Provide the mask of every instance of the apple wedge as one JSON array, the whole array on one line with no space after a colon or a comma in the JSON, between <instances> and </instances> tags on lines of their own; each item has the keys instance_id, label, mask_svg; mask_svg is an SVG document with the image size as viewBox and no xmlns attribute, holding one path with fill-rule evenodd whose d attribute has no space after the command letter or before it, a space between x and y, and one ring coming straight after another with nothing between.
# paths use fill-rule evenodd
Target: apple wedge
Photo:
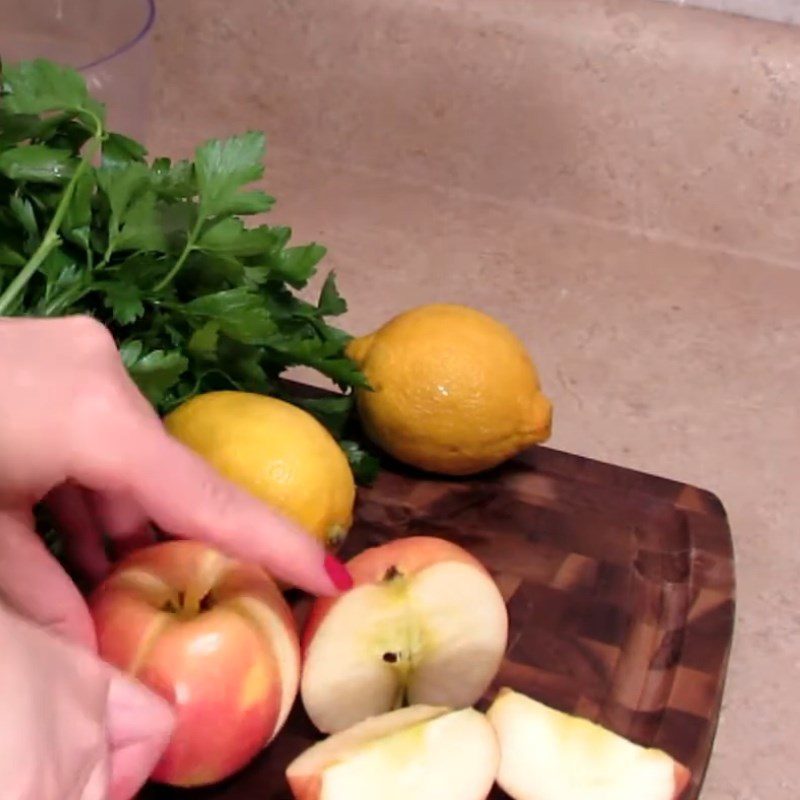
<instances>
[{"instance_id":1,"label":"apple wedge","mask_svg":"<svg viewBox=\"0 0 800 800\"><path fill-rule=\"evenodd\" d=\"M491 576L478 561L461 548L444 540L428 537L411 537L366 550L348 563L355 587L340 597L319 599L312 610L304 633L301 696L308 715L317 728L326 733L341 731L365 719L406 705L425 704L458 708L471 707L489 686L500 666L507 644L508 620L504 601Z\"/></svg>"},{"instance_id":2,"label":"apple wedge","mask_svg":"<svg viewBox=\"0 0 800 800\"><path fill-rule=\"evenodd\" d=\"M594 723L550 708L520 693L504 688L486 714L497 734L500 745L501 759L497 781L501 788L515 800L677 800L690 778L690 771L662 751L640 746Z\"/></svg>"},{"instance_id":3,"label":"apple wedge","mask_svg":"<svg viewBox=\"0 0 800 800\"><path fill-rule=\"evenodd\" d=\"M426 706L412 706L366 720L315 745L297 758L287 769L286 775L295 800L356 800L377 798L391 800L485 800L494 782L499 762L499 752L495 734L485 717L472 709L453 711L446 708Z\"/></svg>"}]
</instances>

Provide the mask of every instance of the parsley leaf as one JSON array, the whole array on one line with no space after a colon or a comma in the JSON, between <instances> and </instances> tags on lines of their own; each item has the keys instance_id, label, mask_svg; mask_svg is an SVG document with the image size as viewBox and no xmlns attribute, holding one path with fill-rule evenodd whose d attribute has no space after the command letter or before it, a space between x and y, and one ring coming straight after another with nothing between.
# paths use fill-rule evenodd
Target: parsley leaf
<instances>
[{"instance_id":1,"label":"parsley leaf","mask_svg":"<svg viewBox=\"0 0 800 800\"><path fill-rule=\"evenodd\" d=\"M199 358L211 360L215 357L218 345L220 325L215 321L210 321L205 323L194 331L188 342L187 347L191 354Z\"/></svg>"},{"instance_id":2,"label":"parsley leaf","mask_svg":"<svg viewBox=\"0 0 800 800\"><path fill-rule=\"evenodd\" d=\"M11 247L4 243L0 242L0 265L13 266L22 266L26 263L26 259L20 252L16 251Z\"/></svg>"},{"instance_id":3,"label":"parsley leaf","mask_svg":"<svg viewBox=\"0 0 800 800\"><path fill-rule=\"evenodd\" d=\"M263 161L265 149L265 140L262 133L250 132L224 141L212 140L199 147L196 152L195 163L200 199L201 215L208 217L242 213L235 211L236 203L241 200L240 190L243 186L261 178L264 172Z\"/></svg>"},{"instance_id":4,"label":"parsley leaf","mask_svg":"<svg viewBox=\"0 0 800 800\"><path fill-rule=\"evenodd\" d=\"M282 251L274 267L274 273L295 288L303 288L315 273L317 264L321 261L327 252L324 246L313 243L308 245L290 248Z\"/></svg>"},{"instance_id":5,"label":"parsley leaf","mask_svg":"<svg viewBox=\"0 0 800 800\"><path fill-rule=\"evenodd\" d=\"M155 194L149 190L136 198L127 208L123 223L110 246L113 244L113 251L133 250L154 251L161 251L167 248L166 235L162 227Z\"/></svg>"},{"instance_id":6,"label":"parsley leaf","mask_svg":"<svg viewBox=\"0 0 800 800\"><path fill-rule=\"evenodd\" d=\"M328 275L322 287L317 305L320 314L324 316L337 316L346 313L347 309L347 304L343 297L339 294L336 284L336 276L332 270Z\"/></svg>"},{"instance_id":7,"label":"parsley leaf","mask_svg":"<svg viewBox=\"0 0 800 800\"><path fill-rule=\"evenodd\" d=\"M89 107L89 95L85 84L80 74L70 68L61 66L45 59L37 59L6 68L3 73L4 85L4 107L13 113L37 115L46 112L57 110L77 110Z\"/></svg>"},{"instance_id":8,"label":"parsley leaf","mask_svg":"<svg viewBox=\"0 0 800 800\"><path fill-rule=\"evenodd\" d=\"M380 469L380 463L378 458L366 450L357 442L353 440L343 440L339 443L346 455L357 481L362 484L370 485L376 479Z\"/></svg>"},{"instance_id":9,"label":"parsley leaf","mask_svg":"<svg viewBox=\"0 0 800 800\"><path fill-rule=\"evenodd\" d=\"M134 140L120 134L111 132L107 135L102 147L102 160L104 166L122 166L131 162L144 162L147 151L145 147Z\"/></svg>"},{"instance_id":10,"label":"parsley leaf","mask_svg":"<svg viewBox=\"0 0 800 800\"><path fill-rule=\"evenodd\" d=\"M154 350L133 360L128 366L128 371L142 393L153 403L159 402L165 395L168 389L175 385L188 366L188 360L182 355L176 351Z\"/></svg>"},{"instance_id":11,"label":"parsley leaf","mask_svg":"<svg viewBox=\"0 0 800 800\"><path fill-rule=\"evenodd\" d=\"M353 395L336 395L307 398L297 397L287 393L284 397L312 414L329 430L337 436L341 436L350 418L353 406Z\"/></svg>"},{"instance_id":12,"label":"parsley leaf","mask_svg":"<svg viewBox=\"0 0 800 800\"><path fill-rule=\"evenodd\" d=\"M0 171L13 181L61 184L66 183L75 171L76 160L69 151L57 150L43 145L34 144L12 148L0 153Z\"/></svg>"},{"instance_id":13,"label":"parsley leaf","mask_svg":"<svg viewBox=\"0 0 800 800\"><path fill-rule=\"evenodd\" d=\"M264 306L260 296L243 286L194 299L183 306L182 313L204 318L209 318L217 322L220 330L234 340L249 344L256 344L268 341L278 328Z\"/></svg>"},{"instance_id":14,"label":"parsley leaf","mask_svg":"<svg viewBox=\"0 0 800 800\"><path fill-rule=\"evenodd\" d=\"M206 229L205 233L200 237L197 243L197 248L209 251L230 254L236 256L255 256L271 249L274 243L274 239L271 231L266 225L247 230L241 220L234 218L226 218Z\"/></svg>"},{"instance_id":15,"label":"parsley leaf","mask_svg":"<svg viewBox=\"0 0 800 800\"><path fill-rule=\"evenodd\" d=\"M132 323L144 314L144 307L142 293L134 284L121 281L109 281L98 284L104 295L103 301L106 306L111 309L115 320L120 323L125 324Z\"/></svg>"},{"instance_id":16,"label":"parsley leaf","mask_svg":"<svg viewBox=\"0 0 800 800\"><path fill-rule=\"evenodd\" d=\"M95 177L92 170L88 169L77 178L71 202L68 207L60 229L63 236L87 251L90 247L90 236L92 217L92 200L94 191Z\"/></svg>"},{"instance_id":17,"label":"parsley leaf","mask_svg":"<svg viewBox=\"0 0 800 800\"><path fill-rule=\"evenodd\" d=\"M148 185L149 177L149 171L145 165L137 162L129 162L123 165L116 163L112 166L104 166L96 171L96 177L97 183L109 202L110 209L109 226L114 231L118 231L123 217L133 198Z\"/></svg>"},{"instance_id":18,"label":"parsley leaf","mask_svg":"<svg viewBox=\"0 0 800 800\"><path fill-rule=\"evenodd\" d=\"M9 209L18 222L29 237L35 237L39 235L38 226L32 204L29 199L18 195L13 195L9 200Z\"/></svg>"}]
</instances>

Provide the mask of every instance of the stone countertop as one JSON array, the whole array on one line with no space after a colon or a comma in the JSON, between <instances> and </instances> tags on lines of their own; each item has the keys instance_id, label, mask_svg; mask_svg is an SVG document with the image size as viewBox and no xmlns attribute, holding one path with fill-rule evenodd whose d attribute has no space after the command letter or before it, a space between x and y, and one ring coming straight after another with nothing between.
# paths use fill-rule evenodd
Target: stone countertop
<instances>
[{"instance_id":1,"label":"stone countertop","mask_svg":"<svg viewBox=\"0 0 800 800\"><path fill-rule=\"evenodd\" d=\"M685 481L716 491L729 511L737 555L738 619L722 718L703 800L769 800L794 797L800 784L798 671L800 660L800 550L797 540L800 464L800 116L800 30L638 0L405 0L340 0L336 4L301 0L244 0L229 4L195 0L163 4L156 31L156 88L150 142L154 151L182 154L203 138L254 128L270 133L267 185L279 201L271 218L293 225L298 239L324 241L351 309L345 324L354 332L366 332L402 308L445 299L473 304L506 321L530 347L556 408L554 447Z\"/></svg>"}]
</instances>

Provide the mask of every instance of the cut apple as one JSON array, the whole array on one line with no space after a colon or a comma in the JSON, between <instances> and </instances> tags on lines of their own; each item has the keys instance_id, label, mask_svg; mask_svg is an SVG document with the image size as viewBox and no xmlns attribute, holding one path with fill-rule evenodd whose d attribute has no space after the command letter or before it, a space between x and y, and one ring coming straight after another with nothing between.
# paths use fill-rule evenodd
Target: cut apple
<instances>
[{"instance_id":1,"label":"cut apple","mask_svg":"<svg viewBox=\"0 0 800 800\"><path fill-rule=\"evenodd\" d=\"M490 792L496 775L499 759L497 740L491 726L483 715L471 709L452 711L446 708L426 706L413 706L366 720L312 747L300 756L288 767L286 775L295 800L438 800L484 800Z\"/></svg>"},{"instance_id":2,"label":"cut apple","mask_svg":"<svg viewBox=\"0 0 800 800\"><path fill-rule=\"evenodd\" d=\"M480 563L460 547L444 540L427 537L410 537L364 551L348 564L355 588L336 598L318 599L310 615L304 637L304 662L301 683L301 697L311 721L323 732L335 733L367 718L407 705L424 704L461 708L472 706L488 687L498 671L506 648L508 627L506 606L496 584Z\"/></svg>"},{"instance_id":3,"label":"cut apple","mask_svg":"<svg viewBox=\"0 0 800 800\"><path fill-rule=\"evenodd\" d=\"M498 785L515 800L677 800L690 778L690 771L662 751L642 747L592 722L557 711L514 691L503 689L486 715L497 733L501 754Z\"/></svg>"}]
</instances>

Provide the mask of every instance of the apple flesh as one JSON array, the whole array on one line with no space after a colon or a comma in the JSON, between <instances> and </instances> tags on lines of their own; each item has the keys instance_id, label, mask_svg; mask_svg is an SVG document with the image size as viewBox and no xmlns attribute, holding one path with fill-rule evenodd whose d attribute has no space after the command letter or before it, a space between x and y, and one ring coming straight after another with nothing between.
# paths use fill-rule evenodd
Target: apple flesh
<instances>
[{"instance_id":1,"label":"apple flesh","mask_svg":"<svg viewBox=\"0 0 800 800\"><path fill-rule=\"evenodd\" d=\"M412 706L366 720L312 747L295 760L287 769L287 779L296 800L355 800L359 798L378 798L390 800L485 800L494 782L499 760L498 744L491 726L483 715L471 709L455 711L432 706Z\"/></svg>"},{"instance_id":2,"label":"apple flesh","mask_svg":"<svg viewBox=\"0 0 800 800\"><path fill-rule=\"evenodd\" d=\"M497 673L507 645L508 621L505 603L493 579L481 564L463 549L445 540L428 537L411 537L366 550L347 563L355 584L352 590L336 598L321 598L313 607L304 634L301 694L307 713L317 728L326 733L341 731L362 720L406 705L425 704L458 708L470 707L481 697Z\"/></svg>"},{"instance_id":3,"label":"apple flesh","mask_svg":"<svg viewBox=\"0 0 800 800\"><path fill-rule=\"evenodd\" d=\"M663 800L677 800L690 779L689 771L662 751L642 747L592 722L554 710L522 694L507 689L501 691L487 715L498 736L501 755L497 784L515 800Z\"/></svg>"},{"instance_id":4,"label":"apple flesh","mask_svg":"<svg viewBox=\"0 0 800 800\"><path fill-rule=\"evenodd\" d=\"M123 561L95 591L90 601L101 657L135 677L171 702L178 717L172 740L152 776L156 781L187 787L217 782L240 769L279 732L289 714L297 693L300 665L298 640L290 610L270 577L258 567L237 562L198 542L176 541L141 549Z\"/></svg>"}]
</instances>

